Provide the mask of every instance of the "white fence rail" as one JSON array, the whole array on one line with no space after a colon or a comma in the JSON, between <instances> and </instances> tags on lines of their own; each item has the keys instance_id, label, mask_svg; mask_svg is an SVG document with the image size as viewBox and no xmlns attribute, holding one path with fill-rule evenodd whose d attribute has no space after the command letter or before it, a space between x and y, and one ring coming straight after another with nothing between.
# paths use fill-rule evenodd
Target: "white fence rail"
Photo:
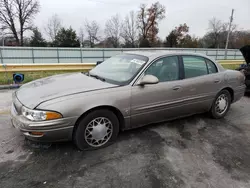
<instances>
[{"instance_id":1,"label":"white fence rail","mask_svg":"<svg viewBox=\"0 0 250 188\"><path fill-rule=\"evenodd\" d=\"M0 47L0 64L16 64L37 63L35 64L44 63L95 63L98 61L102 61L114 55L121 53L125 51L134 51L138 50L149 51L160 51L164 50L173 51L180 51L195 52L207 55L217 60L223 59L234 60L239 60L243 59L241 52L237 49L229 49L225 58L225 49L216 49L194 48L55 48L23 47Z\"/></svg>"}]
</instances>

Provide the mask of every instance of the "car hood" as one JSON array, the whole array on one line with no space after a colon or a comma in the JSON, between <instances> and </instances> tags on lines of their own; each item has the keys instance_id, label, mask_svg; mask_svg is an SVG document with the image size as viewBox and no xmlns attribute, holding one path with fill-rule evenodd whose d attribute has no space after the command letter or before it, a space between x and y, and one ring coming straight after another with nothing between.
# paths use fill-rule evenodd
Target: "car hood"
<instances>
[{"instance_id":1,"label":"car hood","mask_svg":"<svg viewBox=\"0 0 250 188\"><path fill-rule=\"evenodd\" d=\"M241 49L240 47L240 50L247 64L249 64L250 62L250 45L245 45L247 46L243 46Z\"/></svg>"},{"instance_id":2,"label":"car hood","mask_svg":"<svg viewBox=\"0 0 250 188\"><path fill-rule=\"evenodd\" d=\"M117 85L110 84L86 75L82 73L71 73L67 74L62 74L41 79L25 84L17 90L16 95L19 100L23 104L27 107L32 109L41 103L52 99L60 97L77 93L92 91L97 90L114 87L117 87Z\"/></svg>"}]
</instances>

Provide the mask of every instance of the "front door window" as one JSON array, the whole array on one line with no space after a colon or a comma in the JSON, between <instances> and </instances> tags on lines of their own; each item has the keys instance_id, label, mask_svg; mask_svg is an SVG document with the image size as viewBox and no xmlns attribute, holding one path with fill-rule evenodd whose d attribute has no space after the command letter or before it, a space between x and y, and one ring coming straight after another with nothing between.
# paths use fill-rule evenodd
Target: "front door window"
<instances>
[{"instance_id":1,"label":"front door window","mask_svg":"<svg viewBox=\"0 0 250 188\"><path fill-rule=\"evenodd\" d=\"M173 81L179 79L179 68L178 57L176 56L171 56L169 57L165 57L160 59L156 61L145 71L145 75L152 75L156 76L159 80L159 82Z\"/></svg>"}]
</instances>

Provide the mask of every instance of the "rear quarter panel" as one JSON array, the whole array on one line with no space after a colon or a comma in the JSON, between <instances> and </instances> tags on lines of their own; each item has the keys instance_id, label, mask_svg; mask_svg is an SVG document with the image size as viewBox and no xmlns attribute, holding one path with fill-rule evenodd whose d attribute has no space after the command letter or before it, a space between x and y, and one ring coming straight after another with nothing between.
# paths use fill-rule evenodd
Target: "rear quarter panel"
<instances>
[{"instance_id":1,"label":"rear quarter panel","mask_svg":"<svg viewBox=\"0 0 250 188\"><path fill-rule=\"evenodd\" d=\"M232 87L232 89L236 88L244 84L245 78L244 73L243 75L240 71L232 70L225 70L224 73L224 78L227 84Z\"/></svg>"},{"instance_id":2,"label":"rear quarter panel","mask_svg":"<svg viewBox=\"0 0 250 188\"><path fill-rule=\"evenodd\" d=\"M241 99L244 95L246 86L245 85L245 78L244 74L243 74L239 71L231 70L227 70L224 72L224 76L226 87L228 87L232 89L234 93L234 100L231 102L235 102Z\"/></svg>"}]
</instances>

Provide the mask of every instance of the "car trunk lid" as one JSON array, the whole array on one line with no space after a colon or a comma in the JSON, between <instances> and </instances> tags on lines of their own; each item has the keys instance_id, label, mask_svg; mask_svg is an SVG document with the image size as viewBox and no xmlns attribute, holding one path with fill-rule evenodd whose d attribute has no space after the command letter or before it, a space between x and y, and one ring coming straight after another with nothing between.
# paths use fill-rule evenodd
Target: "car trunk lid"
<instances>
[{"instance_id":1,"label":"car trunk lid","mask_svg":"<svg viewBox=\"0 0 250 188\"><path fill-rule=\"evenodd\" d=\"M240 47L240 50L247 64L249 64L250 62L250 45L245 45L247 46L243 46L241 49Z\"/></svg>"}]
</instances>

